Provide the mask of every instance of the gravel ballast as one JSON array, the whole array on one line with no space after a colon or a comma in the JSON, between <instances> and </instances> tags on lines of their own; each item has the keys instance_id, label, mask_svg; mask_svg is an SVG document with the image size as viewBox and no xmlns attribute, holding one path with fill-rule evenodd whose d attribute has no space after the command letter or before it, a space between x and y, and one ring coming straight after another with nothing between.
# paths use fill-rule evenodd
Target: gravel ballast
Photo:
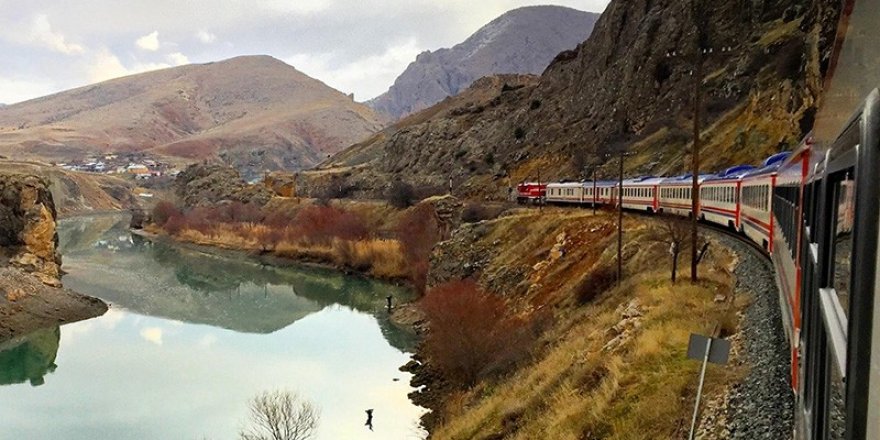
<instances>
[{"instance_id":1,"label":"gravel ballast","mask_svg":"<svg viewBox=\"0 0 880 440\"><path fill-rule=\"evenodd\" d=\"M790 360L789 345L783 328L778 291L771 262L756 249L736 238L713 231L712 236L737 254L738 262L734 270L737 295L750 295L753 299L742 318L738 338L739 352L735 361L747 366L748 372L742 381L730 387L718 407L708 410L702 422L700 439L716 438L749 440L758 439L791 439L793 432L794 395L790 383Z\"/></svg>"}]
</instances>

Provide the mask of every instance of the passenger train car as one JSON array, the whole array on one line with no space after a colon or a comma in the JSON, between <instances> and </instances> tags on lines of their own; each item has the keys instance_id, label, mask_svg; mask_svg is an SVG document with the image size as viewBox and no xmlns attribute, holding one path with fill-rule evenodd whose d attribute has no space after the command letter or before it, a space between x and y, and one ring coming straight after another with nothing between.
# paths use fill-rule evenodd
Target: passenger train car
<instances>
[{"instance_id":1,"label":"passenger train car","mask_svg":"<svg viewBox=\"0 0 880 440\"><path fill-rule=\"evenodd\" d=\"M790 344L792 388L797 398L796 439L880 439L880 297L878 246L880 231L880 93L876 89L833 144L820 151L807 139L796 151L773 155L758 168L747 166L732 167L716 175L699 176L697 219L739 231L743 237L761 246L772 260L776 273L783 323ZM692 177L686 174L675 178L644 177L624 180L622 185L611 181L547 184L542 195L533 183L517 186L518 198L538 203L615 207L644 212L691 216Z\"/></svg>"},{"instance_id":2,"label":"passenger train car","mask_svg":"<svg viewBox=\"0 0 880 440\"><path fill-rule=\"evenodd\" d=\"M628 179L623 181L622 198L623 208L634 210L642 210L651 213L656 213L660 210L659 185L665 179L653 177L640 177L633 179Z\"/></svg>"},{"instance_id":3,"label":"passenger train car","mask_svg":"<svg viewBox=\"0 0 880 440\"><path fill-rule=\"evenodd\" d=\"M743 176L757 168L749 165L743 165L729 168L718 175L705 179L700 188L700 219L721 225L725 225L733 230L741 231L741 213L739 199Z\"/></svg>"}]
</instances>

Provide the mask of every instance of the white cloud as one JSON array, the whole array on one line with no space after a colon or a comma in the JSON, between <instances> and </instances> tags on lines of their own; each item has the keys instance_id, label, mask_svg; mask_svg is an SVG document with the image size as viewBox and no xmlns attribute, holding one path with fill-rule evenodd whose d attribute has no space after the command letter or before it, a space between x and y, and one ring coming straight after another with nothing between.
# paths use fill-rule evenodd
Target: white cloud
<instances>
[{"instance_id":1,"label":"white cloud","mask_svg":"<svg viewBox=\"0 0 880 440\"><path fill-rule=\"evenodd\" d=\"M38 14L34 19L31 25L30 32L30 40L35 43L39 44L48 49L68 55L72 55L82 53L86 50L80 45L69 42L65 36L52 28L47 15L43 14Z\"/></svg>"},{"instance_id":2,"label":"white cloud","mask_svg":"<svg viewBox=\"0 0 880 440\"><path fill-rule=\"evenodd\" d=\"M361 102L377 96L387 90L394 80L415 58L422 50L415 39L413 38L401 44L390 47L382 54L370 56L334 67L333 62L336 55L330 54L315 55L307 54L298 54L284 60L305 74L320 80L342 92L349 93L356 90L362 95L354 97Z\"/></svg>"},{"instance_id":3,"label":"white cloud","mask_svg":"<svg viewBox=\"0 0 880 440\"><path fill-rule=\"evenodd\" d=\"M139 48L146 51L158 51L160 47L160 43L158 37L158 30L146 35L139 38L135 41L135 45Z\"/></svg>"},{"instance_id":4,"label":"white cloud","mask_svg":"<svg viewBox=\"0 0 880 440\"><path fill-rule=\"evenodd\" d=\"M91 82L98 82L110 79L128 75L129 71L114 54L107 49L102 49L95 54L88 67L88 77Z\"/></svg>"},{"instance_id":5,"label":"white cloud","mask_svg":"<svg viewBox=\"0 0 880 440\"><path fill-rule=\"evenodd\" d=\"M149 327L141 330L140 336L147 341L157 345L162 345L163 343L162 336L163 338L163 329L156 327Z\"/></svg>"},{"instance_id":6,"label":"white cloud","mask_svg":"<svg viewBox=\"0 0 880 440\"><path fill-rule=\"evenodd\" d=\"M0 77L0 102L7 104L13 104L40 96L48 95L59 90L50 82L41 82L30 80Z\"/></svg>"},{"instance_id":7,"label":"white cloud","mask_svg":"<svg viewBox=\"0 0 880 440\"><path fill-rule=\"evenodd\" d=\"M201 30L196 33L196 38L201 42L205 44L210 44L216 41L217 36L214 34L206 30Z\"/></svg>"},{"instance_id":8,"label":"white cloud","mask_svg":"<svg viewBox=\"0 0 880 440\"><path fill-rule=\"evenodd\" d=\"M95 53L91 60L88 63L86 70L90 82L99 82L107 80L149 71L173 67L170 63L146 63L136 62L129 67L123 64L121 60L109 50L104 48Z\"/></svg>"},{"instance_id":9,"label":"white cloud","mask_svg":"<svg viewBox=\"0 0 880 440\"><path fill-rule=\"evenodd\" d=\"M190 61L187 56L179 52L174 52L167 56L168 61L174 66L178 66L183 65L190 64Z\"/></svg>"}]
</instances>

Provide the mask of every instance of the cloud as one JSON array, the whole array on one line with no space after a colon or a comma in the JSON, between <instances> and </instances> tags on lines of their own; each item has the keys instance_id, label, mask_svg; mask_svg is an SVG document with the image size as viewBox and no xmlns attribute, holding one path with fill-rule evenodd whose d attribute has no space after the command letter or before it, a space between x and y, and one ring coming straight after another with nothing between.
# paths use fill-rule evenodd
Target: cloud
<instances>
[{"instance_id":1,"label":"cloud","mask_svg":"<svg viewBox=\"0 0 880 440\"><path fill-rule=\"evenodd\" d=\"M173 67L173 64L163 63L144 63L137 61L130 66L124 65L120 59L108 49L104 48L95 53L87 65L87 74L89 81L94 83L145 72L155 70ZM184 55L178 53L169 55L173 60L180 61L182 56L186 60Z\"/></svg>"},{"instance_id":2,"label":"cloud","mask_svg":"<svg viewBox=\"0 0 880 440\"><path fill-rule=\"evenodd\" d=\"M190 61L187 56L179 52L174 52L167 56L168 61L174 66L178 66L183 65L190 64Z\"/></svg>"},{"instance_id":3,"label":"cloud","mask_svg":"<svg viewBox=\"0 0 880 440\"><path fill-rule=\"evenodd\" d=\"M141 330L140 336L147 341L157 345L162 345L163 343L162 336L163 338L163 329L156 327L149 327Z\"/></svg>"},{"instance_id":4,"label":"cloud","mask_svg":"<svg viewBox=\"0 0 880 440\"><path fill-rule=\"evenodd\" d=\"M58 91L51 81L42 82L26 79L8 78L0 77L0 102L7 104L12 104L24 101L39 96L43 96Z\"/></svg>"},{"instance_id":5,"label":"cloud","mask_svg":"<svg viewBox=\"0 0 880 440\"><path fill-rule=\"evenodd\" d=\"M210 44L216 41L217 36L214 34L206 30L201 30L196 33L196 38L201 42L205 44Z\"/></svg>"},{"instance_id":6,"label":"cloud","mask_svg":"<svg viewBox=\"0 0 880 440\"><path fill-rule=\"evenodd\" d=\"M82 46L74 43L68 42L66 37L52 28L47 15L43 14L38 14L34 19L31 25L30 36L31 41L51 50L68 55L82 54L85 50Z\"/></svg>"},{"instance_id":7,"label":"cloud","mask_svg":"<svg viewBox=\"0 0 880 440\"><path fill-rule=\"evenodd\" d=\"M143 50L150 51L158 51L160 47L160 43L158 37L158 31L154 31L151 33L146 35L139 38L135 41L135 45L139 48Z\"/></svg>"},{"instance_id":8,"label":"cloud","mask_svg":"<svg viewBox=\"0 0 880 440\"><path fill-rule=\"evenodd\" d=\"M360 95L355 97L360 101L371 99L386 91L395 78L408 66L423 49L419 47L416 38L412 38L400 44L394 45L388 48L381 54L364 57L350 62L338 61L339 56L332 54L316 55L298 54L284 60L304 73L318 79L346 94L356 90Z\"/></svg>"}]
</instances>

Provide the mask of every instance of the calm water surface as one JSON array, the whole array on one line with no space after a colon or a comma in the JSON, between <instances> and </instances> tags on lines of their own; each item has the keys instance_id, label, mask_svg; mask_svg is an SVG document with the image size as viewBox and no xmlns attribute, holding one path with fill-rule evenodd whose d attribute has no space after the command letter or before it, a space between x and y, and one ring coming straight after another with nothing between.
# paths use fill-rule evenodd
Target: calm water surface
<instances>
[{"instance_id":1,"label":"calm water surface","mask_svg":"<svg viewBox=\"0 0 880 440\"><path fill-rule=\"evenodd\" d=\"M111 302L111 310L100 318L43 330L0 347L0 439L233 439L247 420L247 401L262 390L289 389L313 401L322 410L318 439L422 439L416 420L424 411L407 400L410 376L396 369L408 361L413 335L389 323L383 311L385 296L406 297L407 291L385 284L312 269L273 269L246 262L222 259L143 240L128 234L126 217L106 216L65 220L59 228L65 271L64 286ZM366 430L364 409L374 408L374 432Z\"/></svg>"}]
</instances>

